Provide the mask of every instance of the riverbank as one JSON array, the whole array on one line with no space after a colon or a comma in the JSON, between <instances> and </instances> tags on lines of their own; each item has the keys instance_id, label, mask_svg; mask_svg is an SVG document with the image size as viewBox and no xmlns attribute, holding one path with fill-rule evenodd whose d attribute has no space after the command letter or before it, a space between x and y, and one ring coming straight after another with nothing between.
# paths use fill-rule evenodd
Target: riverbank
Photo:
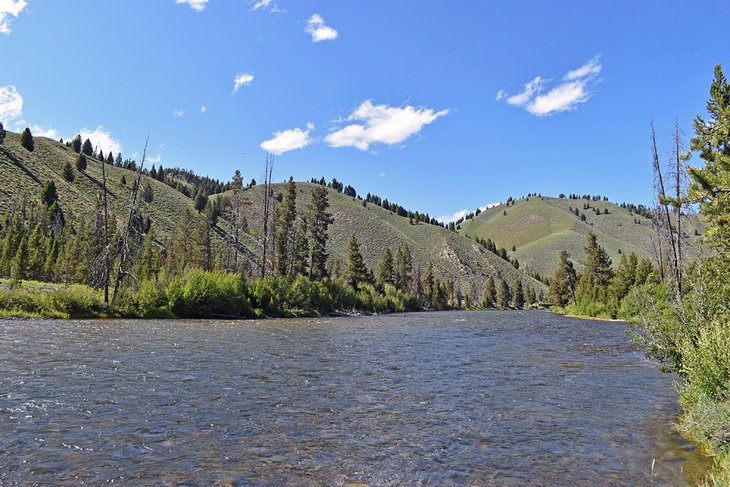
<instances>
[{"instance_id":1,"label":"riverbank","mask_svg":"<svg viewBox=\"0 0 730 487\"><path fill-rule=\"evenodd\" d=\"M703 487L711 487L730 486L730 398L714 399L705 396L694 397L688 384L684 383L677 388L680 395L680 402L681 412L677 420L676 428L687 439L698 446L705 455L714 458L714 463L702 484ZM579 308L572 304L564 308L552 307L551 311L567 317L589 320L608 321L619 321L630 325L640 323L642 318L637 315L625 316L619 319L605 315L591 316L587 314L581 314Z\"/></svg>"}]
</instances>

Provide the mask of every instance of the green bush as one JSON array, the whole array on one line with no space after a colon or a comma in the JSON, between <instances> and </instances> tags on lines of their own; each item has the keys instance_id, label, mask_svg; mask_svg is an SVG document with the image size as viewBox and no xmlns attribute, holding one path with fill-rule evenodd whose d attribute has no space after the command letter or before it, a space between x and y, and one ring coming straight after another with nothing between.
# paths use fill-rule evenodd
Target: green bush
<instances>
[{"instance_id":1,"label":"green bush","mask_svg":"<svg viewBox=\"0 0 730 487\"><path fill-rule=\"evenodd\" d=\"M189 318L197 318L223 316L247 316L251 314L251 308L246 287L241 275L218 272L210 272L199 270L192 270L183 277L171 281L166 290L168 308L175 316ZM154 293L148 289L149 298L154 300Z\"/></svg>"}]
</instances>

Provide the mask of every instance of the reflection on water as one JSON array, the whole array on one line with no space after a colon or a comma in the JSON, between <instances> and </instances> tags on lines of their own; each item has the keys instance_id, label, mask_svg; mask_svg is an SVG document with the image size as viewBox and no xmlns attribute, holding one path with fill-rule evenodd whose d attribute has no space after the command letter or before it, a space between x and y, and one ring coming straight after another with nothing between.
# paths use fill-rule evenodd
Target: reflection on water
<instances>
[{"instance_id":1,"label":"reflection on water","mask_svg":"<svg viewBox=\"0 0 730 487\"><path fill-rule=\"evenodd\" d=\"M114 481L136 484L306 485L411 484L450 485L678 485L697 483L708 462L671 430L677 400L668 377L629 346L623 324L569 319L543 312L449 312L332 319L273 320L256 322L162 321L0 321L0 482L97 484Z\"/></svg>"}]
</instances>

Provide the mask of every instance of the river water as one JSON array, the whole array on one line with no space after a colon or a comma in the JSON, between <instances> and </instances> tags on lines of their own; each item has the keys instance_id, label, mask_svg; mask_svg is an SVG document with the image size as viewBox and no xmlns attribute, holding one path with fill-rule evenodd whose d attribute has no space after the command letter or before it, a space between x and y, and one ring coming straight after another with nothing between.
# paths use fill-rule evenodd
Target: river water
<instances>
[{"instance_id":1,"label":"river water","mask_svg":"<svg viewBox=\"0 0 730 487\"><path fill-rule=\"evenodd\" d=\"M252 485L692 485L700 479L709 462L672 430L677 398L672 386L673 377L660 372L629 345L625 324L571 319L544 312L484 312L422 313L366 317L251 321L0 321L0 484Z\"/></svg>"}]
</instances>

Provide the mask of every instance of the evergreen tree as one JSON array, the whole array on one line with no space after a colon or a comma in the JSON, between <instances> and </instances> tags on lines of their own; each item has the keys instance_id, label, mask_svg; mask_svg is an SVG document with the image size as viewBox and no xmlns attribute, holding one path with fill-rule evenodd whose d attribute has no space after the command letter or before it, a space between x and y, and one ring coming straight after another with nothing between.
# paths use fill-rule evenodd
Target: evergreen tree
<instances>
[{"instance_id":1,"label":"evergreen tree","mask_svg":"<svg viewBox=\"0 0 730 487\"><path fill-rule=\"evenodd\" d=\"M688 170L693 181L690 190L690 198L694 201L699 201L701 212L709 218L709 225L703 238L711 247L719 252L720 261L727 271L730 271L730 216L730 200L728 196L730 185L730 85L722 72L722 68L719 64L715 67L714 78L710 90L710 98L707 103L707 109L710 117L708 121L699 116L694 120L695 136L691 140L691 149L698 152L705 163L705 167L693 167Z\"/></svg>"},{"instance_id":2,"label":"evergreen tree","mask_svg":"<svg viewBox=\"0 0 730 487\"><path fill-rule=\"evenodd\" d=\"M54 180L48 180L44 185L41 191L40 195L41 203L48 207L49 207L58 200L58 196Z\"/></svg>"},{"instance_id":3,"label":"evergreen tree","mask_svg":"<svg viewBox=\"0 0 730 487\"><path fill-rule=\"evenodd\" d=\"M496 303L498 308L503 309L507 309L510 307L511 297L511 291L508 284L505 280L500 278L497 285L496 296Z\"/></svg>"},{"instance_id":4,"label":"evergreen tree","mask_svg":"<svg viewBox=\"0 0 730 487\"><path fill-rule=\"evenodd\" d=\"M557 306L563 307L571 301L575 299L574 295L577 279L576 272L566 250L562 250L560 254L558 268L550 281L549 290L549 295L552 302Z\"/></svg>"},{"instance_id":5,"label":"evergreen tree","mask_svg":"<svg viewBox=\"0 0 730 487\"><path fill-rule=\"evenodd\" d=\"M413 262L410 250L407 244L403 243L397 250L395 264L395 279L397 288L403 291L409 291L413 280Z\"/></svg>"},{"instance_id":6,"label":"evergreen tree","mask_svg":"<svg viewBox=\"0 0 730 487\"><path fill-rule=\"evenodd\" d=\"M46 258L46 249L44 231L42 223L38 222L30 236L28 243L27 277L33 280L44 280L44 266Z\"/></svg>"},{"instance_id":7,"label":"evergreen tree","mask_svg":"<svg viewBox=\"0 0 730 487\"><path fill-rule=\"evenodd\" d=\"M276 260L276 271L278 275L286 275L290 273L293 264L294 240L296 213L296 184L291 176L284 189L282 204L276 208L277 215L276 242L275 256Z\"/></svg>"},{"instance_id":8,"label":"evergreen tree","mask_svg":"<svg viewBox=\"0 0 730 487\"><path fill-rule=\"evenodd\" d=\"M2 122L0 122L0 143L1 145L4 141L6 137L6 132L3 126Z\"/></svg>"},{"instance_id":9,"label":"evergreen tree","mask_svg":"<svg viewBox=\"0 0 730 487\"><path fill-rule=\"evenodd\" d=\"M496 295L495 282L493 277L489 276L485 283L482 300L481 307L487 309L495 307L496 301Z\"/></svg>"},{"instance_id":10,"label":"evergreen tree","mask_svg":"<svg viewBox=\"0 0 730 487\"><path fill-rule=\"evenodd\" d=\"M72 144L72 150L77 153L80 153L81 151L82 146L81 137L82 136L78 135L73 139Z\"/></svg>"},{"instance_id":11,"label":"evergreen tree","mask_svg":"<svg viewBox=\"0 0 730 487\"><path fill-rule=\"evenodd\" d=\"M75 177L73 171L71 164L67 161L64 165L63 167L62 174L65 180L69 182L73 182Z\"/></svg>"},{"instance_id":12,"label":"evergreen tree","mask_svg":"<svg viewBox=\"0 0 730 487\"><path fill-rule=\"evenodd\" d=\"M434 309L434 305L436 294L436 282L435 277L433 271L433 267L430 261L426 272L422 278L422 285L425 301L426 299L426 305L428 309Z\"/></svg>"},{"instance_id":13,"label":"evergreen tree","mask_svg":"<svg viewBox=\"0 0 730 487\"><path fill-rule=\"evenodd\" d=\"M19 212L14 215L14 216L8 228L6 229L4 238L2 244L2 254L0 254L0 270L2 275L7 275L9 274L13 264L13 260L16 254L21 241L25 234L25 230L22 224Z\"/></svg>"},{"instance_id":14,"label":"evergreen tree","mask_svg":"<svg viewBox=\"0 0 730 487\"><path fill-rule=\"evenodd\" d=\"M524 307L525 301L522 282L518 278L514 285L514 289L513 304L514 308L518 309L522 309Z\"/></svg>"},{"instance_id":15,"label":"evergreen tree","mask_svg":"<svg viewBox=\"0 0 730 487\"><path fill-rule=\"evenodd\" d=\"M323 186L316 186L312 191L312 196L309 208L309 214L308 218L309 228L310 263L309 270L309 275L310 279L317 280L324 279L327 275L326 267L328 255L326 250L326 246L328 239L328 228L333 222L332 214L328 212L329 204L327 192L327 188Z\"/></svg>"},{"instance_id":16,"label":"evergreen tree","mask_svg":"<svg viewBox=\"0 0 730 487\"><path fill-rule=\"evenodd\" d=\"M90 139L87 138L84 142L81 150L82 154L83 154L90 157L93 156L94 150L93 146L90 140Z\"/></svg>"},{"instance_id":17,"label":"evergreen tree","mask_svg":"<svg viewBox=\"0 0 730 487\"><path fill-rule=\"evenodd\" d=\"M395 285L395 279L394 260L390 249L386 247L382 255L380 263L379 263L376 275L376 284L382 289L384 289L386 285Z\"/></svg>"},{"instance_id":18,"label":"evergreen tree","mask_svg":"<svg viewBox=\"0 0 730 487\"><path fill-rule=\"evenodd\" d=\"M24 235L20 241L20 242L12 264L11 274L11 278L19 280L27 278L28 249L28 240Z\"/></svg>"},{"instance_id":19,"label":"evergreen tree","mask_svg":"<svg viewBox=\"0 0 730 487\"><path fill-rule=\"evenodd\" d=\"M83 154L79 154L75 161L76 169L81 172L85 171L87 168L87 160L85 155Z\"/></svg>"},{"instance_id":20,"label":"evergreen tree","mask_svg":"<svg viewBox=\"0 0 730 487\"><path fill-rule=\"evenodd\" d=\"M368 270L364 262L355 234L353 232L348 243L348 250L345 270L348 284L354 289L358 289L359 285L368 281Z\"/></svg>"},{"instance_id":21,"label":"evergreen tree","mask_svg":"<svg viewBox=\"0 0 730 487\"><path fill-rule=\"evenodd\" d=\"M584 268L584 274L588 273L593 275L598 286L605 288L611 280L613 273L611 266L611 260L603 247L598 244L596 235L590 231L587 236L587 241L584 249L587 259Z\"/></svg>"},{"instance_id":22,"label":"evergreen tree","mask_svg":"<svg viewBox=\"0 0 730 487\"><path fill-rule=\"evenodd\" d=\"M203 211L205 208L207 204L208 200L207 196L203 193L202 192L198 192L195 197L194 200L194 207L199 213Z\"/></svg>"},{"instance_id":23,"label":"evergreen tree","mask_svg":"<svg viewBox=\"0 0 730 487\"><path fill-rule=\"evenodd\" d=\"M32 152L34 149L34 140L30 130L27 126L22 133L20 142L23 147L27 150Z\"/></svg>"},{"instance_id":24,"label":"evergreen tree","mask_svg":"<svg viewBox=\"0 0 730 487\"><path fill-rule=\"evenodd\" d=\"M635 285L638 266L638 257L633 251L627 256L622 253L619 264L616 269L609 289L611 298L617 303L628 294L630 289Z\"/></svg>"}]
</instances>

